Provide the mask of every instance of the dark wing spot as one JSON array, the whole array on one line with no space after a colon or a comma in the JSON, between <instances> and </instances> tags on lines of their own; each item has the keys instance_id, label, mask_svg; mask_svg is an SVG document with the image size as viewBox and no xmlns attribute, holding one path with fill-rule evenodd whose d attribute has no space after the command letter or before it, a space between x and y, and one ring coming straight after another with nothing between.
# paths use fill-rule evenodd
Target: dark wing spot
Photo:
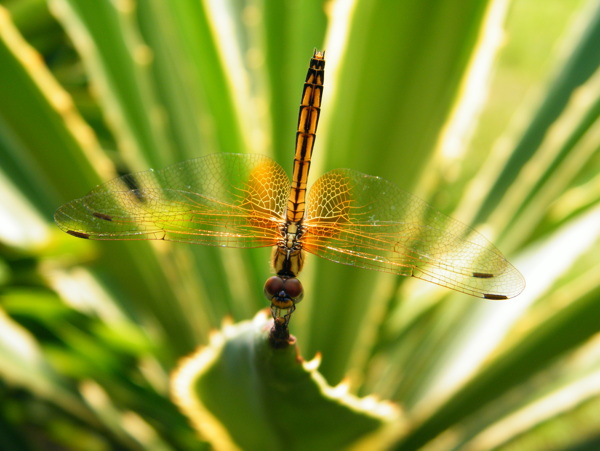
<instances>
[{"instance_id":1,"label":"dark wing spot","mask_svg":"<svg viewBox=\"0 0 600 451\"><path fill-rule=\"evenodd\" d=\"M132 174L127 174L121 177L121 181L128 187L130 192L141 202L145 202L145 197L137 177L139 175L135 173L130 173Z\"/></svg>"},{"instance_id":2,"label":"dark wing spot","mask_svg":"<svg viewBox=\"0 0 600 451\"><path fill-rule=\"evenodd\" d=\"M508 297L504 295L488 294L484 294L484 298L486 299L497 300L504 300L508 299Z\"/></svg>"},{"instance_id":3,"label":"dark wing spot","mask_svg":"<svg viewBox=\"0 0 600 451\"><path fill-rule=\"evenodd\" d=\"M113 218L111 216L104 214L96 212L94 212L93 215L94 216L101 219L108 221L112 221Z\"/></svg>"},{"instance_id":4,"label":"dark wing spot","mask_svg":"<svg viewBox=\"0 0 600 451\"><path fill-rule=\"evenodd\" d=\"M90 235L85 233L68 230L66 233L76 237L85 239L89 239Z\"/></svg>"},{"instance_id":5,"label":"dark wing spot","mask_svg":"<svg viewBox=\"0 0 600 451\"><path fill-rule=\"evenodd\" d=\"M493 274L487 273L483 273L475 272L471 275L474 277L479 278L493 278L494 276Z\"/></svg>"},{"instance_id":6,"label":"dark wing spot","mask_svg":"<svg viewBox=\"0 0 600 451\"><path fill-rule=\"evenodd\" d=\"M128 173L122 176L121 175L121 180L125 183L129 190L138 190L140 187L138 181L137 183L136 174L134 173Z\"/></svg>"}]
</instances>

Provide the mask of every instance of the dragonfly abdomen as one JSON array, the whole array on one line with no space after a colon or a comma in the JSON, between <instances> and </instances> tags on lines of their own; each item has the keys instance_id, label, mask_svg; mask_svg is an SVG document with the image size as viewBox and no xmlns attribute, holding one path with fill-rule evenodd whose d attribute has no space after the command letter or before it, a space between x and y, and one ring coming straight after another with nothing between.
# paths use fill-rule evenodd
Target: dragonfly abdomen
<instances>
[{"instance_id":1,"label":"dragonfly abdomen","mask_svg":"<svg viewBox=\"0 0 600 451\"><path fill-rule=\"evenodd\" d=\"M296 135L296 146L290 194L287 206L286 218L288 223L299 223L304 219L308 175L310 170L310 163L315 140L319 117L323 89L325 60L324 59L324 52L315 51L311 59L305 82L299 111L298 124Z\"/></svg>"}]
</instances>

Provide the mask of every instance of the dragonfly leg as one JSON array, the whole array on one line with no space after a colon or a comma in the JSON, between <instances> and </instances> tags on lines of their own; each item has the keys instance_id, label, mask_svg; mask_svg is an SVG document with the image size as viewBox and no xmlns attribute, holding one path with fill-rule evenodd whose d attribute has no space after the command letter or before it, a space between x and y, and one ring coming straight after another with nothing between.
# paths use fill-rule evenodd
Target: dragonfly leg
<instances>
[{"instance_id":1,"label":"dragonfly leg","mask_svg":"<svg viewBox=\"0 0 600 451\"><path fill-rule=\"evenodd\" d=\"M272 347L277 348L282 348L287 347L290 343L290 336L288 327L289 321L294 310L295 310L295 305L287 309L282 309L272 304L271 306L271 310L274 322L273 326L270 331L269 338Z\"/></svg>"}]
</instances>

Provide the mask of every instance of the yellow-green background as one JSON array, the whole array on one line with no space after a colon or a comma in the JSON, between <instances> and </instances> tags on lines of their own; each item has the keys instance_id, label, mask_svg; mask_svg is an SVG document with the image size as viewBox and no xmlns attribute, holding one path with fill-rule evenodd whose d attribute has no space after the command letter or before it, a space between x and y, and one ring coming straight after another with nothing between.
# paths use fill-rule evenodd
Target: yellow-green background
<instances>
[{"instance_id":1,"label":"yellow-green background","mask_svg":"<svg viewBox=\"0 0 600 451\"><path fill-rule=\"evenodd\" d=\"M86 242L61 233L51 221L55 208L120 173L155 168L214 152L256 152L270 155L290 171L301 86L313 48L327 50L325 95L312 176L337 167L347 167L388 179L488 236L526 276L527 288L521 296L506 302L482 301L415 281L347 267L309 256L302 278L306 294L290 325L305 358L322 353L321 372L333 386L347 376L353 392L395 401L403 410L408 427L398 439L398 449L590 449L599 444L600 346L600 209L600 120L600 9L594 0L265 1L119 0L5 0L0 2L0 383L1 441L6 449L195 449L204 446L168 397L168 375L179 359L204 343L227 315L237 322L249 318L266 305L261 289L269 273L269 250L206 249L182 244L134 242ZM268 440L268 429L255 432Z\"/></svg>"}]
</instances>

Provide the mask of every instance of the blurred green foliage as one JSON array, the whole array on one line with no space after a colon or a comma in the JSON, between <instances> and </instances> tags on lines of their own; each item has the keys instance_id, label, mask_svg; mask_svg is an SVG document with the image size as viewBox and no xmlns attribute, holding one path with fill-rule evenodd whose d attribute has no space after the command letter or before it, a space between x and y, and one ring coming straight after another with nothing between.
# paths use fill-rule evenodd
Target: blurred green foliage
<instances>
[{"instance_id":1,"label":"blurred green foliage","mask_svg":"<svg viewBox=\"0 0 600 451\"><path fill-rule=\"evenodd\" d=\"M216 249L162 242L87 242L61 233L51 221L54 209L118 174L161 166L215 152L266 153L291 170L297 110L308 58L315 47L327 51L325 97L311 177L340 166L386 178L483 233L524 273L528 285L521 297L505 302L482 301L417 281L357 269L309 257L302 278L306 294L290 325L305 359L321 353L320 372L332 386L345 378L353 393L394 401L402 413L391 426L397 449L592 449L600 445L597 426L600 394L600 203L600 9L594 0L435 0L430 2L308 1L18 0L0 0L0 397L0 441L3 449L210 449L169 397L169 373L228 317L238 323L266 306L261 290L269 272L269 250ZM234 411L222 427L235 438L240 420ZM257 440L269 440L269 429L255 430ZM332 417L331 429L342 428Z\"/></svg>"}]
</instances>

